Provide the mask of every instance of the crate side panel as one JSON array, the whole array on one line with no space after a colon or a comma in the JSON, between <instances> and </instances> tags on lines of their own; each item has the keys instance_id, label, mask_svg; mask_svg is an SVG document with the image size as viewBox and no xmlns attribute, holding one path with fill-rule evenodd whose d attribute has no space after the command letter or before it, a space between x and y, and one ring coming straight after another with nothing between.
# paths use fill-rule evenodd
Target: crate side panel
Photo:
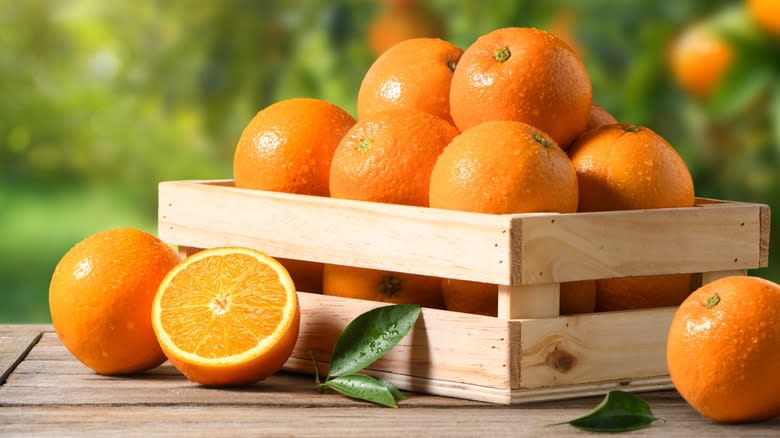
<instances>
[{"instance_id":1,"label":"crate side panel","mask_svg":"<svg viewBox=\"0 0 780 438\"><path fill-rule=\"evenodd\" d=\"M665 353L668 330L676 308L655 309L580 315L545 319L523 320L520 331L521 345L520 374L521 388L535 388L660 376L668 374Z\"/></svg>"},{"instance_id":2,"label":"crate side panel","mask_svg":"<svg viewBox=\"0 0 780 438\"><path fill-rule=\"evenodd\" d=\"M770 227L771 221L771 213L769 205L761 205L760 210L760 219L761 235L759 253L759 261L760 267L767 267L769 262Z\"/></svg>"},{"instance_id":3,"label":"crate side panel","mask_svg":"<svg viewBox=\"0 0 780 438\"><path fill-rule=\"evenodd\" d=\"M509 334L507 321L494 318L425 308L410 333L385 356L370 366L368 370L401 375L413 376L422 379L466 383L495 388L509 389ZM300 335L291 358L284 367L289 370L304 372L313 372L309 352L313 352L320 363L322 373L326 370L331 351L339 334L358 315L383 304L375 302L305 293L299 293L302 314ZM415 387L409 390L420 390Z\"/></svg>"},{"instance_id":4,"label":"crate side panel","mask_svg":"<svg viewBox=\"0 0 780 438\"><path fill-rule=\"evenodd\" d=\"M404 272L502 284L509 283L511 276L509 217L334 199L329 198L256 191L203 183L170 182L159 185L159 236L168 243L203 248L228 245L251 246L278 257Z\"/></svg>"},{"instance_id":5,"label":"crate side panel","mask_svg":"<svg viewBox=\"0 0 780 438\"><path fill-rule=\"evenodd\" d=\"M644 275L686 273L756 268L760 265L761 225L758 204L710 204L693 208L572 214L553 217L527 217L518 222L522 229L517 235L522 239L522 264L520 272L515 272L514 283L532 284Z\"/></svg>"}]
</instances>

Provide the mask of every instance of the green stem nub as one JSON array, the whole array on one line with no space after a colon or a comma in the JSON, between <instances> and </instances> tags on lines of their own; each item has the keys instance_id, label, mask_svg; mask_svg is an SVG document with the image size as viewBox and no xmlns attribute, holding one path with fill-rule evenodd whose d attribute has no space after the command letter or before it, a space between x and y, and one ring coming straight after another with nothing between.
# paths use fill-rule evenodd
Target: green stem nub
<instances>
[{"instance_id":1,"label":"green stem nub","mask_svg":"<svg viewBox=\"0 0 780 438\"><path fill-rule=\"evenodd\" d=\"M381 280L379 286L379 292L391 298L395 294L399 292L401 288L401 280L396 277L392 276L384 276Z\"/></svg>"},{"instance_id":2,"label":"green stem nub","mask_svg":"<svg viewBox=\"0 0 780 438\"><path fill-rule=\"evenodd\" d=\"M625 132L637 133L638 132L641 130L641 127L629 124L624 124L622 127Z\"/></svg>"},{"instance_id":3,"label":"green stem nub","mask_svg":"<svg viewBox=\"0 0 780 438\"><path fill-rule=\"evenodd\" d=\"M457 65L457 61L453 60L447 62L447 65L450 70L454 72Z\"/></svg>"},{"instance_id":4,"label":"green stem nub","mask_svg":"<svg viewBox=\"0 0 780 438\"><path fill-rule=\"evenodd\" d=\"M358 145L356 149L360 152L366 152L371 148L373 141L372 137L368 137L360 140Z\"/></svg>"},{"instance_id":5,"label":"green stem nub","mask_svg":"<svg viewBox=\"0 0 780 438\"><path fill-rule=\"evenodd\" d=\"M546 138L542 135L538 133L534 133L532 136L535 141L540 144L545 148L549 148L551 145L547 138Z\"/></svg>"},{"instance_id":6,"label":"green stem nub","mask_svg":"<svg viewBox=\"0 0 780 438\"><path fill-rule=\"evenodd\" d=\"M504 47L496 51L494 55L495 60L501 63L505 62L506 61L511 57L511 53L508 47Z\"/></svg>"},{"instance_id":7,"label":"green stem nub","mask_svg":"<svg viewBox=\"0 0 780 438\"><path fill-rule=\"evenodd\" d=\"M705 308L711 309L717 305L720 301L720 297L717 293L712 296L708 298L704 304Z\"/></svg>"}]
</instances>

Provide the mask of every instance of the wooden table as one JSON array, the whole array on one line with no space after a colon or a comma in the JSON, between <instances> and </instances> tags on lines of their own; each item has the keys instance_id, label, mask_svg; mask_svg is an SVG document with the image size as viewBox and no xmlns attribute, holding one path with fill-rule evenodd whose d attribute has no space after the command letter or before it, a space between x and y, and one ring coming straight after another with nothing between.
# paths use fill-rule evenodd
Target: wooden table
<instances>
[{"instance_id":1,"label":"wooden table","mask_svg":"<svg viewBox=\"0 0 780 438\"><path fill-rule=\"evenodd\" d=\"M74 359L62 345L49 325L0 325L0 436L137 435L191 436L196 435L232 436L449 436L564 436L586 434L568 426L542 428L546 424L574 418L587 412L601 401L599 397L565 401L537 403L511 407L411 393L398 409L381 408L332 393L320 394L313 388L313 377L281 373L253 386L239 389L209 389L189 382L167 363L145 374L129 377L108 377L97 375ZM657 417L664 419L647 429L631 432L631 436L780 436L780 418L758 424L740 425L720 425L701 418L673 390L643 394Z\"/></svg>"}]
</instances>

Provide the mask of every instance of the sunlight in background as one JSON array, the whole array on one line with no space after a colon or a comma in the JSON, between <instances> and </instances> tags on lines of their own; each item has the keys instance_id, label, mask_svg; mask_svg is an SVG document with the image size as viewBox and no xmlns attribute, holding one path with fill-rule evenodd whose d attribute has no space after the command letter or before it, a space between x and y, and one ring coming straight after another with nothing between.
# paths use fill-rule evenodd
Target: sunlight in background
<instances>
[{"instance_id":1,"label":"sunlight in background","mask_svg":"<svg viewBox=\"0 0 780 438\"><path fill-rule=\"evenodd\" d=\"M47 287L56 261L76 242L94 232L118 226L135 226L155 233L157 182L181 179L231 178L231 157L242 128L258 110L280 99L305 96L326 99L356 115L356 96L362 77L377 55L398 40L418 36L441 36L464 48L481 34L504 26L532 26L550 29L574 47L585 62L593 84L594 100L622 121L646 125L668 139L684 157L693 173L698 196L767 203L780 212L780 132L779 37L755 22L741 1L644 2L636 0L476 2L455 0L351 2L300 1L252 2L233 0L194 3L183 0L160 2L105 2L98 0L0 0L0 219L0 278L5 299L0 312L0 322L48 322ZM702 83L713 61L695 50L679 55L683 61L672 68L670 54L679 36L695 25L705 29L704 35L729 46L734 54L710 90L691 92L680 78L680 70ZM780 263L759 274L780 282ZM777 245L771 245L771 260L777 259Z\"/></svg>"}]
</instances>

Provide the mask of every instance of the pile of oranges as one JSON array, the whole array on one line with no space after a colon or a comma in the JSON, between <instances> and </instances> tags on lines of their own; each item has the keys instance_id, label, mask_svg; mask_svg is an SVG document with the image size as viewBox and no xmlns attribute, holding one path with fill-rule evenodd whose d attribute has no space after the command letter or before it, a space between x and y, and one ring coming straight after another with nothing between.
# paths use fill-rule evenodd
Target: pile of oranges
<instances>
[{"instance_id":1,"label":"pile of oranges","mask_svg":"<svg viewBox=\"0 0 780 438\"><path fill-rule=\"evenodd\" d=\"M303 98L280 101L260 111L243 130L234 155L234 182L236 187L378 202L496 214L548 212L600 211L694 206L694 189L690 172L673 147L648 128L619 123L603 108L593 103L590 78L580 58L565 42L548 32L530 28L502 28L481 36L465 50L438 38L410 38L386 50L369 68L358 91L356 120L338 106L320 100ZM308 291L397 303L414 303L485 315L496 315L497 286L350 267L284 261L297 284L312 285ZM692 291L690 275L632 279L614 279L563 284L561 288L561 313L574 313L678 305Z\"/></svg>"},{"instance_id":2,"label":"pile of oranges","mask_svg":"<svg viewBox=\"0 0 780 438\"><path fill-rule=\"evenodd\" d=\"M244 129L234 155L234 180L237 187L495 214L537 212L578 212L694 206L694 191L691 175L675 149L649 128L618 123L607 111L593 103L590 79L578 56L562 41L549 33L536 29L506 28L482 36L464 51L445 41L432 38L411 39L395 45L380 56L365 76L358 95L358 120L331 103L315 99L290 99L261 110ZM388 302L410 303L495 316L497 296L495 285L352 267L274 259L254 249L233 247L206 249L183 260L157 237L127 227L91 235L67 252L56 266L49 289L52 324L65 347L84 364L99 373L112 375L144 372L167 359L189 379L210 386L251 384L278 371L290 356L299 334L300 312L295 289ZM669 332L667 358L671 377L680 394L705 416L723 422L759 421L780 414L780 383L775 368L780 359L780 285L752 277L727 277L691 292L690 274L577 282L561 284L561 314L680 305Z\"/></svg>"}]
</instances>

